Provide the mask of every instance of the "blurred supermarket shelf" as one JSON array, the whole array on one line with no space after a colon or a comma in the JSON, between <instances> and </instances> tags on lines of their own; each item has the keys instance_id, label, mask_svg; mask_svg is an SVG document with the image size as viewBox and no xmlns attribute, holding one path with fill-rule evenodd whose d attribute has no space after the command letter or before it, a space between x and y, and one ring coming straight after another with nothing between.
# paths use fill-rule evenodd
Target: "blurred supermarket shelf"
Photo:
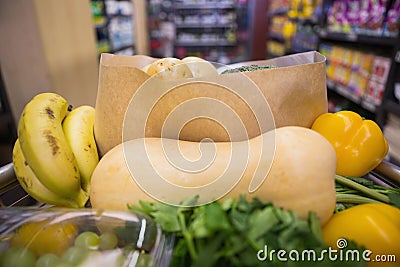
<instances>
[{"instance_id":1,"label":"blurred supermarket shelf","mask_svg":"<svg viewBox=\"0 0 400 267\"><path fill-rule=\"evenodd\" d=\"M394 37L378 36L362 34L351 33L331 32L330 32L325 29L318 29L317 32L320 39L325 40L337 41L358 43L370 45L389 46L395 46L397 43L398 39Z\"/></svg>"}]
</instances>

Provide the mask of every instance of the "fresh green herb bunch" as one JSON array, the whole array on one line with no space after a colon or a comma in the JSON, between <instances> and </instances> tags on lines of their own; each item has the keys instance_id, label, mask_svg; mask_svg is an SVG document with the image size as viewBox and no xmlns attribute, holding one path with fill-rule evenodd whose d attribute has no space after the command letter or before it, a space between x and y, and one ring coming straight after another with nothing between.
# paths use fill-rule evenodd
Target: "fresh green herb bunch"
<instances>
[{"instance_id":1,"label":"fresh green herb bunch","mask_svg":"<svg viewBox=\"0 0 400 267\"><path fill-rule=\"evenodd\" d=\"M288 253L293 250L297 251L301 256L302 251L309 250L315 251L315 255L320 256L322 250L328 249L323 242L320 224L316 215L310 212L308 220L301 219L293 212L276 207L270 203L263 203L257 199L248 202L243 196L237 201L230 199L222 203L216 202L196 207L192 207L196 202L197 198L186 201L179 207L156 202L141 202L139 206L131 206L131 210L143 212L153 217L165 232L173 233L176 239L170 267L225 266L223 267L238 266L242 267L249 266L253 267L262 266L319 266L323 267L336 266L365 266L365 262L340 262L331 261L326 257L322 260L292 260L288 257ZM279 259L276 253L280 250L286 251L287 262ZM346 249L360 249L350 242ZM271 250L275 250L274 256L269 257Z\"/></svg>"},{"instance_id":2,"label":"fresh green herb bunch","mask_svg":"<svg viewBox=\"0 0 400 267\"><path fill-rule=\"evenodd\" d=\"M248 72L258 70L268 69L272 69L277 68L276 66L272 65L263 65L265 66L253 64L251 65L238 67L236 68L228 69L222 72L222 74L232 73L243 72Z\"/></svg>"}]
</instances>

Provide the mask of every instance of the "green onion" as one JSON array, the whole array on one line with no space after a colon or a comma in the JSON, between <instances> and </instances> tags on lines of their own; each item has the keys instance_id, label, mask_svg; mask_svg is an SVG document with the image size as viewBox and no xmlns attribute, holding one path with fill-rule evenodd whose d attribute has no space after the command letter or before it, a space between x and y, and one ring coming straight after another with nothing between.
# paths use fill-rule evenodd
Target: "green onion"
<instances>
[{"instance_id":1,"label":"green onion","mask_svg":"<svg viewBox=\"0 0 400 267\"><path fill-rule=\"evenodd\" d=\"M349 203L356 204L375 203L382 203L382 202L366 197L354 194L342 194L338 193L340 194L336 194L336 201L340 203Z\"/></svg>"},{"instance_id":2,"label":"green onion","mask_svg":"<svg viewBox=\"0 0 400 267\"><path fill-rule=\"evenodd\" d=\"M336 175L335 180L339 183L344 185L352 189L354 189L360 192L373 200L377 200L379 202L390 203L390 201L389 197L383 194L378 192L375 190L355 182L345 177L338 175ZM356 198L355 201L359 201ZM354 194L353 197L355 196ZM357 203L359 202L354 202Z\"/></svg>"}]
</instances>

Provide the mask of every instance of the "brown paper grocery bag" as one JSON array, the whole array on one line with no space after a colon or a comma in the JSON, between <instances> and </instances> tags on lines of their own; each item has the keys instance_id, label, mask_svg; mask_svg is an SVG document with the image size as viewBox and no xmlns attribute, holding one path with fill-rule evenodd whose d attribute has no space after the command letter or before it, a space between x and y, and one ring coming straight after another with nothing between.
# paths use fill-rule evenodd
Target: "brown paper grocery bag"
<instances>
[{"instance_id":1,"label":"brown paper grocery bag","mask_svg":"<svg viewBox=\"0 0 400 267\"><path fill-rule=\"evenodd\" d=\"M264 65L273 65L278 68L241 73L222 74L197 80L193 78L170 84L164 81L156 82L140 69L157 59L142 55L126 56L107 54L102 54L100 62L99 79L94 130L97 143L101 155L122 142L127 136L136 137L135 132L143 131L143 136L150 137L166 137L192 141L199 141L209 138L215 141L234 141L254 137L271 128L271 124L266 128L260 127L260 121L259 114L276 127L292 125L310 127L317 116L327 111L327 102L325 64L325 58L317 52L313 51L268 60L238 63L229 67L234 67L253 64ZM225 122L236 119L242 124L246 134L236 134L236 130L230 125L223 125L206 114L213 114L214 109L215 116L226 117ZM164 127L169 118L170 114L174 114L176 122L182 119L180 127ZM188 120L182 118L193 112L196 107L207 115ZM181 108L184 103L194 100L207 100L189 108ZM151 109L143 108L142 102L151 101L157 99ZM233 114L231 119L229 113L219 114L222 106L226 107ZM261 93L261 97L257 95L246 80L250 81ZM271 118L266 115L264 102L267 102L271 113ZM147 91L149 95L139 101L137 95ZM237 87L241 94L233 93L226 87ZM164 94L160 97L155 97L161 90ZM145 121L135 118L145 116ZM172 87L175 89L164 89ZM131 104L136 101L136 105Z\"/></svg>"}]
</instances>

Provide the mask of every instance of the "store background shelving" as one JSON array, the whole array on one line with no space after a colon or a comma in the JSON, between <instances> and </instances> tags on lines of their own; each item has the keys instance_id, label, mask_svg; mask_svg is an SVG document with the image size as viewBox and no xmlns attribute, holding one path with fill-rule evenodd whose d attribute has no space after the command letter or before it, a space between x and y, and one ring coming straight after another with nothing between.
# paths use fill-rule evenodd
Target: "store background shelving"
<instances>
[{"instance_id":1,"label":"store background shelving","mask_svg":"<svg viewBox=\"0 0 400 267\"><path fill-rule=\"evenodd\" d=\"M200 2L194 1L184 1L174 0L174 7L175 12L174 19L176 30L175 53L178 57L182 57L186 55L196 55L211 61L218 61L222 63L228 63L232 61L240 61L237 55L245 54L235 52L236 49L240 49L240 28L241 22L238 13L242 9L247 9L246 5L238 6L241 4L233 0ZM247 51L242 48L243 52Z\"/></svg>"},{"instance_id":2,"label":"store background shelving","mask_svg":"<svg viewBox=\"0 0 400 267\"><path fill-rule=\"evenodd\" d=\"M267 14L268 20L268 38L266 43L267 57L270 58L296 53L314 50L317 50L319 39L313 28L318 24L322 6L322 1L303 1L285 0L283 1L273 0L269 2Z\"/></svg>"},{"instance_id":3,"label":"store background shelving","mask_svg":"<svg viewBox=\"0 0 400 267\"><path fill-rule=\"evenodd\" d=\"M138 14L146 20L146 37L140 36L141 42L144 37L149 49L147 54L154 57L175 57L182 58L186 56L197 56L208 60L226 64L255 59L265 59L265 51L260 52L260 44L265 46L266 30L260 30L266 28L265 13L267 6L267 1L245 0L224 0L220 1L214 0L150 0L145 2L146 7L143 14ZM126 0L91 0L93 19L98 41L98 53L109 52L117 54L134 54L139 42L139 36L131 45L129 42L122 47L131 49L124 53L120 47L113 47L112 32L110 28L113 20L118 19L138 18L133 10L134 15L109 12L108 5L129 4L135 9L135 5L142 1ZM132 19L132 32L140 24L134 25L136 20ZM122 27L113 27L119 29Z\"/></svg>"},{"instance_id":4,"label":"store background shelving","mask_svg":"<svg viewBox=\"0 0 400 267\"><path fill-rule=\"evenodd\" d=\"M395 39L391 40L384 40L379 43L379 38L366 36L349 38L345 35L341 40L336 36L332 40L327 34L322 37L319 49L327 56L327 70L328 88L337 93L342 95L361 107L374 115L369 117L376 120L383 126L384 122L380 116L381 108L384 97L384 92L391 89L396 64L393 60L392 54L397 51ZM374 41L370 43L365 41L369 38ZM360 39L364 41L357 41Z\"/></svg>"},{"instance_id":5,"label":"store background shelving","mask_svg":"<svg viewBox=\"0 0 400 267\"><path fill-rule=\"evenodd\" d=\"M332 16L338 16L335 5L344 4L340 1L324 1L324 11L325 9L323 24L319 25L316 31L320 39L319 49L325 53L328 57L327 66L328 88L337 93L347 98L362 108L370 113L372 119L376 120L382 128L385 124L386 113L390 112L399 113L399 105L391 105L395 100L391 95L393 94L396 81L399 71L399 63L395 60L396 56L399 52L399 34L398 29L392 32L388 32L386 20L390 9L395 5L399 5L398 1L387 1L379 14L374 14L374 19L380 22L379 26L372 29L367 26L363 27L360 23L361 17L364 13L363 6L358 6L359 10L346 9L349 14L343 17L354 19L341 24L337 20L332 18ZM345 49L338 55L332 55L329 50L333 48L337 50ZM365 74L361 75L360 71L363 65L370 68L364 68ZM364 77L356 78L357 75ZM340 67L345 68L344 72Z\"/></svg>"},{"instance_id":6,"label":"store background shelving","mask_svg":"<svg viewBox=\"0 0 400 267\"><path fill-rule=\"evenodd\" d=\"M147 11L148 15L147 21L149 40L149 47L150 56L158 58L166 57L170 57L174 55L174 48L173 44L175 37L174 14L173 1L153 0L149 0L147 4Z\"/></svg>"},{"instance_id":7,"label":"store background shelving","mask_svg":"<svg viewBox=\"0 0 400 267\"><path fill-rule=\"evenodd\" d=\"M134 14L133 11L134 6L132 0L92 0L91 3L94 27L96 32L97 42L97 50L98 54L105 53L110 53L126 55L131 55L135 54Z\"/></svg>"},{"instance_id":8,"label":"store background shelving","mask_svg":"<svg viewBox=\"0 0 400 267\"><path fill-rule=\"evenodd\" d=\"M184 1L180 0L164 1L151 0L148 7L149 21L149 31L151 43L151 55L160 57L173 56L180 58L187 56L197 56L210 61L215 61L221 63L231 63L249 60L254 58L261 59L265 57L265 54L255 56L254 47L257 46L256 42L263 42L264 36L259 36L255 39L254 32L265 26L265 22L256 23L257 19L262 19L258 15L262 8L266 8L266 1L242 0L225 0L221 1L211 0L194 1L188 0ZM258 10L254 10L257 4Z\"/></svg>"}]
</instances>

